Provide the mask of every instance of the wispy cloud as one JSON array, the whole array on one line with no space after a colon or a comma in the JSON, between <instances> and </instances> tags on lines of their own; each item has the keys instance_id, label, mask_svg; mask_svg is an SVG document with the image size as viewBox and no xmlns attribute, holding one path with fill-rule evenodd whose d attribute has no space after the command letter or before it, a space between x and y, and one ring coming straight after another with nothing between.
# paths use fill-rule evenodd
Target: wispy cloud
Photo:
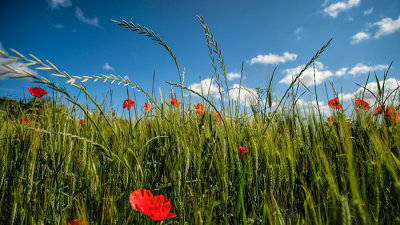
<instances>
[{"instance_id":1,"label":"wispy cloud","mask_svg":"<svg viewBox=\"0 0 400 225\"><path fill-rule=\"evenodd\" d=\"M305 29L301 26L299 27L297 27L294 33L297 38L297 40L300 40L301 39L300 32L301 34L304 30Z\"/></svg>"},{"instance_id":2,"label":"wispy cloud","mask_svg":"<svg viewBox=\"0 0 400 225\"><path fill-rule=\"evenodd\" d=\"M64 8L72 6L72 4L70 0L47 0L47 2L51 9L55 9Z\"/></svg>"},{"instance_id":3,"label":"wispy cloud","mask_svg":"<svg viewBox=\"0 0 400 225\"><path fill-rule=\"evenodd\" d=\"M375 38L379 38L383 36L388 35L400 30L400 16L395 20L394 20L390 18L384 18L380 21L374 23L372 26L376 26L378 27L378 31L376 32L374 36Z\"/></svg>"},{"instance_id":4,"label":"wispy cloud","mask_svg":"<svg viewBox=\"0 0 400 225\"><path fill-rule=\"evenodd\" d=\"M367 73L376 71L383 70L387 69L389 67L387 65L383 65L379 64L374 66L368 66L362 63L359 63L351 69L348 73L355 76L356 75L363 74L367 74Z\"/></svg>"},{"instance_id":5,"label":"wispy cloud","mask_svg":"<svg viewBox=\"0 0 400 225\"><path fill-rule=\"evenodd\" d=\"M103 67L104 70L114 71L115 69L107 62L106 62Z\"/></svg>"},{"instance_id":6,"label":"wispy cloud","mask_svg":"<svg viewBox=\"0 0 400 225\"><path fill-rule=\"evenodd\" d=\"M17 62L12 62L14 63L7 64L12 67L18 71L27 71L35 75L37 75L38 74L36 70L31 69L23 65L23 63ZM0 58L0 69L0 73L4 71L9 71L11 70L1 65L1 63L5 62L8 59ZM0 80L4 80L5 79L10 75L15 74L13 73L9 73L8 75L4 75L0 76ZM5 51L1 42L0 43L0 50Z\"/></svg>"},{"instance_id":7,"label":"wispy cloud","mask_svg":"<svg viewBox=\"0 0 400 225\"><path fill-rule=\"evenodd\" d=\"M315 60L315 82L317 86L326 80L332 77L341 77L347 75L352 75L352 76L368 74L370 72L378 71L387 69L389 66L380 64L368 66L363 63L358 63L350 69L347 67L343 67L334 72L330 70L321 62ZM283 79L280 80L279 83L290 84L293 80L300 72L304 67L306 65L299 65L299 66L292 68L285 69L282 73L286 74ZM305 70L299 80L307 86L314 85L314 71L312 67L310 67L306 70Z\"/></svg>"},{"instance_id":8,"label":"wispy cloud","mask_svg":"<svg viewBox=\"0 0 400 225\"><path fill-rule=\"evenodd\" d=\"M364 88L360 88L356 91L352 93L349 93L343 94L343 100L346 101L352 101L357 98L362 98L364 92L364 95L363 99L370 104L374 104L376 101L375 97L369 92L370 91L377 96L378 94L378 87L376 82L371 82L367 84L366 89L370 90L368 92L367 90L364 91ZM399 93L400 89L396 92L398 93L394 92L389 96L390 93L398 87L400 86L400 80L398 80L394 78L390 78L385 81L385 87L384 98L388 97L388 103L391 103L397 99L398 99ZM379 81L380 88L381 87L383 86L383 81Z\"/></svg>"},{"instance_id":9,"label":"wispy cloud","mask_svg":"<svg viewBox=\"0 0 400 225\"><path fill-rule=\"evenodd\" d=\"M62 24L57 24L53 26L58 29L63 29L64 27L64 25Z\"/></svg>"},{"instance_id":10,"label":"wispy cloud","mask_svg":"<svg viewBox=\"0 0 400 225\"><path fill-rule=\"evenodd\" d=\"M363 13L365 15L369 15L373 13L374 9L375 8L371 8L367 10L364 10Z\"/></svg>"},{"instance_id":11,"label":"wispy cloud","mask_svg":"<svg viewBox=\"0 0 400 225\"><path fill-rule=\"evenodd\" d=\"M361 42L361 41L370 39L370 34L366 32L362 31L360 32L359 32L351 37L351 43L354 44Z\"/></svg>"},{"instance_id":12,"label":"wispy cloud","mask_svg":"<svg viewBox=\"0 0 400 225\"><path fill-rule=\"evenodd\" d=\"M75 13L75 17L80 21L89 25L97 27L101 27L100 26L98 22L98 17L96 16L90 19L90 18L85 17L83 11L78 7L76 7Z\"/></svg>"},{"instance_id":13,"label":"wispy cloud","mask_svg":"<svg viewBox=\"0 0 400 225\"><path fill-rule=\"evenodd\" d=\"M369 28L375 30L375 34L374 32L363 31L359 32L351 37L352 42L350 43L354 44L358 43L362 41L374 38L374 39L378 39L384 36L392 34L400 30L400 16L396 19L394 19L386 17L379 21L371 24L370 23Z\"/></svg>"},{"instance_id":14,"label":"wispy cloud","mask_svg":"<svg viewBox=\"0 0 400 225\"><path fill-rule=\"evenodd\" d=\"M316 83L317 85L321 83L327 79L335 75L335 74L326 68L322 62L316 61L315 64L315 77ZM299 65L298 67L285 69L284 72L286 74L284 78L279 81L279 83L288 84L289 84L293 81L294 77L298 75L304 67L306 65ZM307 86L314 84L314 72L312 67L310 67L306 70L305 70L300 78L301 82L302 82Z\"/></svg>"},{"instance_id":15,"label":"wispy cloud","mask_svg":"<svg viewBox=\"0 0 400 225\"><path fill-rule=\"evenodd\" d=\"M346 1L341 1L331 4L325 8L324 9L323 11L328 15L334 18L336 18L339 13L350 9L359 5L361 1L362 0L350 0Z\"/></svg>"},{"instance_id":16,"label":"wispy cloud","mask_svg":"<svg viewBox=\"0 0 400 225\"><path fill-rule=\"evenodd\" d=\"M296 60L297 56L298 55L294 53L284 52L282 56L270 53L266 55L262 55L260 54L250 60L250 64L260 63L263 64L271 64L276 65L274 64L284 63L288 61L291 61Z\"/></svg>"},{"instance_id":17,"label":"wispy cloud","mask_svg":"<svg viewBox=\"0 0 400 225\"><path fill-rule=\"evenodd\" d=\"M209 93L211 97L212 96L216 98L220 98L218 87L215 83L214 85L214 80L211 80L211 78L205 78L207 79L203 79L200 83L195 83L189 86L188 88L193 90L203 95L207 95ZM222 93L222 90L221 91Z\"/></svg>"},{"instance_id":18,"label":"wispy cloud","mask_svg":"<svg viewBox=\"0 0 400 225\"><path fill-rule=\"evenodd\" d=\"M335 72L335 76L340 77L345 75L348 69L347 67L344 67L340 69Z\"/></svg>"},{"instance_id":19,"label":"wispy cloud","mask_svg":"<svg viewBox=\"0 0 400 225\"><path fill-rule=\"evenodd\" d=\"M229 72L231 73L225 74L227 75L227 79L231 81L237 79L239 79L241 76L241 74L237 73Z\"/></svg>"}]
</instances>

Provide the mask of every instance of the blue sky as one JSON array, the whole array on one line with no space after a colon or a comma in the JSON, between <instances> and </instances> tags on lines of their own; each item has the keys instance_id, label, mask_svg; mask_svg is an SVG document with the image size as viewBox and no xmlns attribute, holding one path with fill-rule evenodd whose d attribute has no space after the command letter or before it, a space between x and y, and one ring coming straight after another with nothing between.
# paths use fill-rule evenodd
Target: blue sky
<instances>
[{"instance_id":1,"label":"blue sky","mask_svg":"<svg viewBox=\"0 0 400 225\"><path fill-rule=\"evenodd\" d=\"M137 82L150 92L154 70L157 96L160 89L167 93L170 89L166 81L180 82L173 60L163 48L144 36L118 26L110 19L133 21L154 30L170 47L176 55L181 68L185 68L185 85L197 90L206 89L213 74L203 29L195 15L202 15L222 50L227 72L230 78L229 83L231 89L239 86L238 74L244 61L243 81L242 85L250 90L265 87L267 78L277 66L273 87L275 93L281 97L291 80L324 44L332 37L333 41L323 54L317 59L316 68L317 89L323 109L327 110L327 99L334 97L329 81L332 81L341 101L346 105L351 105L354 94L359 92L359 88L355 83L365 84L369 72L377 74L382 80L384 70L393 61L386 88L396 88L400 83L400 0L383 0L379 1L367 0L284 1L238 0L191 1L171 0L112 1L92 0L79 1L75 0L3 0L0 4L0 48L8 52L11 47L26 55L31 53L43 60L48 59L60 69L76 76L107 74L126 76ZM126 90L108 82L104 84L87 82L89 92L101 99L111 87L114 91L113 103L122 110L122 102L126 97ZM8 96L23 97L23 92L27 93L26 86L35 86L26 80L13 80L2 77L0 81L0 96ZM313 90L312 70L308 70L303 76L302 82ZM314 99L311 94L306 94L299 103L306 104ZM146 100L142 95L137 94L137 104L141 106ZM252 96L241 91L242 103ZM375 103L371 95L364 98L371 104ZM376 84L370 83L368 87L376 92ZM231 96L235 97L238 89L232 89ZM211 94L216 94L215 86L211 86ZM66 82L50 76L53 81ZM325 85L329 88L326 96ZM399 98L393 99L397 105Z\"/></svg>"}]
</instances>

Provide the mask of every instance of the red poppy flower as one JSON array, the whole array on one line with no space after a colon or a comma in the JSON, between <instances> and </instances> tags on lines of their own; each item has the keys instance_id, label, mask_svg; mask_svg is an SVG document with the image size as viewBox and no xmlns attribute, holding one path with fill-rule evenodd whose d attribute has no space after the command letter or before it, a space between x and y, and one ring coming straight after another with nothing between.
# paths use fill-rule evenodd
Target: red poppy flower
<instances>
[{"instance_id":1,"label":"red poppy flower","mask_svg":"<svg viewBox=\"0 0 400 225\"><path fill-rule=\"evenodd\" d=\"M124 100L123 105L123 109L127 108L125 109L129 110L130 110L130 108L134 106L134 101L130 99L126 99L128 100Z\"/></svg>"},{"instance_id":2,"label":"red poppy flower","mask_svg":"<svg viewBox=\"0 0 400 225\"><path fill-rule=\"evenodd\" d=\"M357 99L356 98L355 103L356 106L365 110L368 110L370 107L368 103L361 99Z\"/></svg>"},{"instance_id":3,"label":"red poppy flower","mask_svg":"<svg viewBox=\"0 0 400 225\"><path fill-rule=\"evenodd\" d=\"M221 123L221 121L220 114L216 112L213 112L214 117L218 118Z\"/></svg>"},{"instance_id":4,"label":"red poppy flower","mask_svg":"<svg viewBox=\"0 0 400 225\"><path fill-rule=\"evenodd\" d=\"M177 107L181 107L180 106L181 103L175 98L171 98L169 99L171 104Z\"/></svg>"},{"instance_id":5,"label":"red poppy flower","mask_svg":"<svg viewBox=\"0 0 400 225\"><path fill-rule=\"evenodd\" d=\"M329 107L333 109L341 109L342 107L342 106L337 97L336 98L330 99L328 102Z\"/></svg>"},{"instance_id":6,"label":"red poppy flower","mask_svg":"<svg viewBox=\"0 0 400 225\"><path fill-rule=\"evenodd\" d=\"M376 115L375 116L380 114L383 113L385 106L383 105L382 107L380 106L374 110L374 114L372 115Z\"/></svg>"},{"instance_id":7,"label":"red poppy flower","mask_svg":"<svg viewBox=\"0 0 400 225\"><path fill-rule=\"evenodd\" d=\"M80 120L79 122L82 128L84 125L84 120Z\"/></svg>"},{"instance_id":8,"label":"red poppy flower","mask_svg":"<svg viewBox=\"0 0 400 225\"><path fill-rule=\"evenodd\" d=\"M398 122L399 120L400 122L400 117L398 113L395 108L387 106L385 113L385 117L386 115L390 120Z\"/></svg>"},{"instance_id":9,"label":"red poppy flower","mask_svg":"<svg viewBox=\"0 0 400 225\"><path fill-rule=\"evenodd\" d=\"M240 156L241 156L247 152L247 150L241 146L239 146L239 152Z\"/></svg>"},{"instance_id":10,"label":"red poppy flower","mask_svg":"<svg viewBox=\"0 0 400 225\"><path fill-rule=\"evenodd\" d=\"M30 88L27 86L28 89L31 95L37 97L41 98L43 96L47 94L47 92L43 89L39 87L34 87Z\"/></svg>"},{"instance_id":11,"label":"red poppy flower","mask_svg":"<svg viewBox=\"0 0 400 225\"><path fill-rule=\"evenodd\" d=\"M70 225L90 225L88 221L81 221L77 219L71 221L67 224Z\"/></svg>"},{"instance_id":12,"label":"red poppy flower","mask_svg":"<svg viewBox=\"0 0 400 225\"><path fill-rule=\"evenodd\" d=\"M144 189L140 189L135 191L130 194L130 202L133 209L144 214L148 216L153 220L158 221L176 217L176 214L170 212L171 207L171 203L166 197L162 195L158 195L154 197L151 191Z\"/></svg>"},{"instance_id":13,"label":"red poppy flower","mask_svg":"<svg viewBox=\"0 0 400 225\"><path fill-rule=\"evenodd\" d=\"M333 117L331 116L330 115L327 119L327 123L331 124L332 122L333 124Z\"/></svg>"},{"instance_id":14,"label":"red poppy flower","mask_svg":"<svg viewBox=\"0 0 400 225\"><path fill-rule=\"evenodd\" d=\"M28 118L22 117L17 118L19 119L19 122L25 125L27 125L31 124L30 120Z\"/></svg>"},{"instance_id":15,"label":"red poppy flower","mask_svg":"<svg viewBox=\"0 0 400 225\"><path fill-rule=\"evenodd\" d=\"M145 102L144 105L144 110L146 110L150 112L153 111L151 109L151 105L149 103Z\"/></svg>"},{"instance_id":16,"label":"red poppy flower","mask_svg":"<svg viewBox=\"0 0 400 225\"><path fill-rule=\"evenodd\" d=\"M198 103L197 105L193 104L196 110L196 113L200 115L202 115L204 112L204 107L202 103Z\"/></svg>"}]
</instances>

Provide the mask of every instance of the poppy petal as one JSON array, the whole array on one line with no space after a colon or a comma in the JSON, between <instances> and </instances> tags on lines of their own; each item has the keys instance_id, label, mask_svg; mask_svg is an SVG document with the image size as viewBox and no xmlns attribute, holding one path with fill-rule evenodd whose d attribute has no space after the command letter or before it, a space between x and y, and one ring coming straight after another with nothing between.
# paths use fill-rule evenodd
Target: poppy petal
<instances>
[{"instance_id":1,"label":"poppy petal","mask_svg":"<svg viewBox=\"0 0 400 225\"><path fill-rule=\"evenodd\" d=\"M148 208L147 204L149 204L149 199L150 201L153 197L153 194L148 190L144 189L140 189L135 191L130 194L130 200L129 200L133 209L140 212L144 213L144 211L146 211L147 206Z\"/></svg>"},{"instance_id":2,"label":"poppy petal","mask_svg":"<svg viewBox=\"0 0 400 225\"><path fill-rule=\"evenodd\" d=\"M48 93L43 89L39 87L35 87L29 88L27 85L27 87L29 91L32 96L39 97L39 98L42 97Z\"/></svg>"},{"instance_id":3,"label":"poppy petal","mask_svg":"<svg viewBox=\"0 0 400 225\"><path fill-rule=\"evenodd\" d=\"M329 107L333 109L341 109L342 107L342 106L337 97L336 98L330 99L328 102Z\"/></svg>"},{"instance_id":4,"label":"poppy petal","mask_svg":"<svg viewBox=\"0 0 400 225\"><path fill-rule=\"evenodd\" d=\"M154 197L153 201L153 205L150 207L148 209L147 215L150 216L151 219L156 220L163 220L168 218L171 209L171 205L170 201L164 196L162 195L158 195Z\"/></svg>"},{"instance_id":5,"label":"poppy petal","mask_svg":"<svg viewBox=\"0 0 400 225\"><path fill-rule=\"evenodd\" d=\"M144 189L140 189L135 191L131 193L130 198L130 202L133 209L144 214L148 216L153 220L157 221L171 218L176 217L176 214L170 212L171 208L171 204L169 200L165 196L161 195L154 196L153 198L153 194L149 191Z\"/></svg>"}]
</instances>

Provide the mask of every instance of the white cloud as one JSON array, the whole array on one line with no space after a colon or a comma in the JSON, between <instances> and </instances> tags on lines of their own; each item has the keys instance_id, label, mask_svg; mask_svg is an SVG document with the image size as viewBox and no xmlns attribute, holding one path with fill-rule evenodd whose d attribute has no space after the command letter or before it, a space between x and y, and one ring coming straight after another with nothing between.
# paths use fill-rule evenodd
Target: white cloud
<instances>
[{"instance_id":1,"label":"white cloud","mask_svg":"<svg viewBox=\"0 0 400 225\"><path fill-rule=\"evenodd\" d=\"M250 106L250 105L255 103L256 101L256 90L242 86L241 86L238 84L233 84L233 86L229 91L229 95L231 100L239 101L239 103L246 106ZM240 95L239 93L240 91Z\"/></svg>"},{"instance_id":2,"label":"white cloud","mask_svg":"<svg viewBox=\"0 0 400 225\"><path fill-rule=\"evenodd\" d=\"M373 34L369 33L363 31L359 32L351 37L352 41L352 44L355 44L361 42L361 41L370 39L373 37L374 39L378 39L384 36L392 34L400 30L400 15L396 20L387 17L377 22L368 25L368 27L372 29L373 28L377 27L377 31Z\"/></svg>"},{"instance_id":3,"label":"white cloud","mask_svg":"<svg viewBox=\"0 0 400 225\"><path fill-rule=\"evenodd\" d=\"M317 101L314 100L305 102L303 99L298 99L296 103L297 106L306 108L307 109L311 109L315 111L317 111L319 105L319 107L321 114L323 114L327 113L331 111L328 105L326 105L324 101L318 101L318 105L317 105Z\"/></svg>"},{"instance_id":4,"label":"white cloud","mask_svg":"<svg viewBox=\"0 0 400 225\"><path fill-rule=\"evenodd\" d=\"M384 18L380 21L374 23L373 26L378 26L378 30L376 34L374 36L375 38L379 38L382 36L388 35L400 30L400 16L395 20L394 20L390 18Z\"/></svg>"},{"instance_id":5,"label":"white cloud","mask_svg":"<svg viewBox=\"0 0 400 225\"><path fill-rule=\"evenodd\" d=\"M67 7L72 6L72 4L70 0L47 0L48 3L52 10L53 9L63 8Z\"/></svg>"},{"instance_id":6,"label":"white cloud","mask_svg":"<svg viewBox=\"0 0 400 225\"><path fill-rule=\"evenodd\" d=\"M37 75L38 74L36 70L31 69L23 65L22 63L18 62L14 62L9 64L8 65L12 67L18 71L22 72L25 71L29 72L35 75ZM1 65L1 63L6 61L8 60L0 57L0 69L0 73L3 71L9 71L11 70L7 68ZM10 74L0 76L0 80L6 79L7 78L11 75L17 75L14 73L8 73ZM0 44L0 50L5 51L3 47L1 41Z\"/></svg>"},{"instance_id":7,"label":"white cloud","mask_svg":"<svg viewBox=\"0 0 400 225\"><path fill-rule=\"evenodd\" d=\"M227 75L227 79L233 81L231 80L239 79L241 76L241 74L237 73L229 72L231 73L225 74Z\"/></svg>"},{"instance_id":8,"label":"white cloud","mask_svg":"<svg viewBox=\"0 0 400 225\"><path fill-rule=\"evenodd\" d=\"M371 8L367 10L364 10L363 13L365 15L369 15L373 13L374 9L375 8Z\"/></svg>"},{"instance_id":9,"label":"white cloud","mask_svg":"<svg viewBox=\"0 0 400 225\"><path fill-rule=\"evenodd\" d=\"M98 22L98 18L99 17L95 16L91 19L88 18L84 16L83 11L78 7L76 7L75 15L78 20L89 25L93 26L100 27L99 23Z\"/></svg>"},{"instance_id":10,"label":"white cloud","mask_svg":"<svg viewBox=\"0 0 400 225\"><path fill-rule=\"evenodd\" d=\"M347 67L344 67L335 72L335 76L341 77L341 76L345 75L348 69Z\"/></svg>"},{"instance_id":11,"label":"white cloud","mask_svg":"<svg viewBox=\"0 0 400 225\"><path fill-rule=\"evenodd\" d=\"M330 16L334 18L336 18L339 13L350 9L354 7L359 5L361 0L348 0L347 2L343 1L338 2L331 4L325 8L324 9L323 11Z\"/></svg>"},{"instance_id":12,"label":"white cloud","mask_svg":"<svg viewBox=\"0 0 400 225\"><path fill-rule=\"evenodd\" d=\"M64 27L64 25L62 24L57 24L56 23L55 28L59 29L63 29Z\"/></svg>"},{"instance_id":13,"label":"white cloud","mask_svg":"<svg viewBox=\"0 0 400 225\"><path fill-rule=\"evenodd\" d=\"M301 26L299 27L297 27L295 33L295 34L297 38L297 40L300 40L301 39L300 32L301 34L304 30L305 29Z\"/></svg>"},{"instance_id":14,"label":"white cloud","mask_svg":"<svg viewBox=\"0 0 400 225\"><path fill-rule=\"evenodd\" d=\"M374 66L368 66L362 63L360 63L356 64L349 72L349 74L354 75L362 74L366 74L370 72L373 72L379 70L383 70L387 68L388 67L387 65L383 65L379 64Z\"/></svg>"},{"instance_id":15,"label":"white cloud","mask_svg":"<svg viewBox=\"0 0 400 225\"><path fill-rule=\"evenodd\" d=\"M325 80L335 76L336 77L341 77L349 74L354 76L362 74L368 74L366 73L387 69L387 65L378 64L373 66L369 66L362 63L357 63L354 67L350 69L346 67L342 67L335 72L330 71L322 62L315 61L315 75L316 85L318 85L325 81ZM305 65L299 65L298 67L285 69L283 72L285 74L284 78L279 81L279 83L290 84L295 77L301 72ZM314 71L311 65L307 70L305 70L299 80L304 83L307 87L314 84Z\"/></svg>"},{"instance_id":16,"label":"white cloud","mask_svg":"<svg viewBox=\"0 0 400 225\"><path fill-rule=\"evenodd\" d=\"M220 97L218 89L218 86L214 84L214 80L211 80L211 78L205 78L207 79L203 79L200 83L195 83L189 86L188 88L193 90L205 96L209 93L211 97L212 96L217 98L221 98ZM222 89L221 92L223 92Z\"/></svg>"},{"instance_id":17,"label":"white cloud","mask_svg":"<svg viewBox=\"0 0 400 225\"><path fill-rule=\"evenodd\" d=\"M256 101L256 90L242 86L238 84L233 84L233 85L229 90L229 95L231 100L238 101L241 105L248 106ZM195 83L189 86L188 88L193 90L205 96L207 96L209 89L210 88L210 96L216 98L220 99L221 97L218 90L218 86L214 83L214 79L211 83L211 78L205 78L207 79L203 79L200 83ZM221 90L224 99L227 100L227 96L224 92L224 90ZM239 88L240 90L240 96L239 93ZM210 86L210 82L211 84L211 88Z\"/></svg>"},{"instance_id":18,"label":"white cloud","mask_svg":"<svg viewBox=\"0 0 400 225\"><path fill-rule=\"evenodd\" d=\"M329 70L328 71L322 62L316 61L315 62L315 77L316 83L317 85L321 83L325 80L335 75L334 74L334 73ZM304 67L306 65L299 65L298 67L285 69L284 72L286 75L283 79L279 81L279 83L290 84L294 78L294 77L298 75ZM313 85L314 83L314 74L313 67L311 66L306 70L305 70L300 78L301 82L303 82L306 86Z\"/></svg>"},{"instance_id":19,"label":"white cloud","mask_svg":"<svg viewBox=\"0 0 400 225\"><path fill-rule=\"evenodd\" d=\"M298 55L294 53L284 52L282 56L270 53L267 55L262 55L260 54L250 60L250 64L260 63L265 64L275 64L284 63L288 61L296 60L297 56Z\"/></svg>"},{"instance_id":20,"label":"white cloud","mask_svg":"<svg viewBox=\"0 0 400 225\"><path fill-rule=\"evenodd\" d=\"M361 41L370 39L370 34L362 31L360 32L359 32L351 37L352 41L351 43L354 44L361 42Z\"/></svg>"},{"instance_id":21,"label":"white cloud","mask_svg":"<svg viewBox=\"0 0 400 225\"><path fill-rule=\"evenodd\" d=\"M103 67L104 70L114 71L114 68L111 66L110 65L108 62L106 62Z\"/></svg>"},{"instance_id":22,"label":"white cloud","mask_svg":"<svg viewBox=\"0 0 400 225\"><path fill-rule=\"evenodd\" d=\"M371 105L375 103L376 101L375 97L368 91L366 90L364 91L364 89L360 87L356 92L343 94L343 101L353 101L357 98L362 98L363 92L364 92L364 97L363 99ZM394 90L400 85L400 80L398 80L394 78L390 78L385 81L385 85L384 98L385 98ZM376 82L371 82L367 84L366 89L368 89L369 90L377 96L378 94L378 87ZM397 95L396 93L397 99L393 93L388 99L389 99L389 104L396 100L398 104L399 90L397 90ZM379 81L380 86L382 89L383 85L383 81Z\"/></svg>"}]
</instances>

